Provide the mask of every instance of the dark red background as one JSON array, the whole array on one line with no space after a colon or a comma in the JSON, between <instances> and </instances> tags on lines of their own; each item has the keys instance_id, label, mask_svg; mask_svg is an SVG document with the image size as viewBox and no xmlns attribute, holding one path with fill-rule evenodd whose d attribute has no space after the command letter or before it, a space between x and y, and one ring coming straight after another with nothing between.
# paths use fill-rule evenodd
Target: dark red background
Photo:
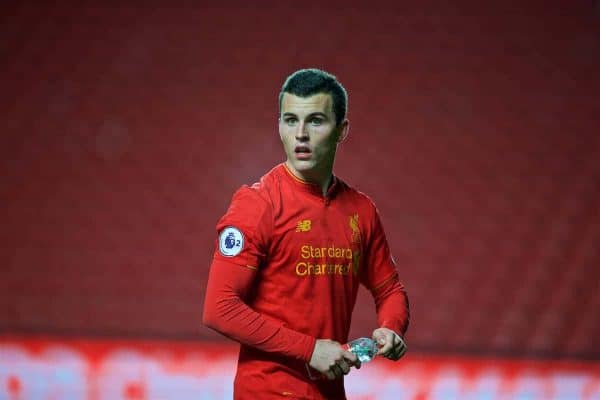
<instances>
[{"instance_id":1,"label":"dark red background","mask_svg":"<svg viewBox=\"0 0 600 400\"><path fill-rule=\"evenodd\" d=\"M217 221L238 186L253 182L284 157L277 134L277 94L286 75L301 67L317 66L335 73L349 90L350 138L341 148L335 172L376 200L412 303L412 321L407 340L412 350L535 356L600 358L596 339L600 334L600 78L600 37L598 6L586 1L483 5L474 2L405 4L397 2L352 6L350 2L281 4L271 1L253 7L224 2L208 7L188 2L155 2L137 6L13 4L2 9L0 36L0 133L0 332L78 335L215 339L220 336L201 326L201 310ZM375 323L372 301L362 291L351 335L367 336Z\"/></svg>"}]
</instances>

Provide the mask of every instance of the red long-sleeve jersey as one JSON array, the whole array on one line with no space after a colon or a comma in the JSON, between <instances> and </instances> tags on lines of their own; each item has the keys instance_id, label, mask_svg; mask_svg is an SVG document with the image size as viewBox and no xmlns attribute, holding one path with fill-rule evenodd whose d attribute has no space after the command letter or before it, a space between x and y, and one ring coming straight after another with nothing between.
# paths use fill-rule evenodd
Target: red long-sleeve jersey
<instances>
[{"instance_id":1,"label":"red long-sleeve jersey","mask_svg":"<svg viewBox=\"0 0 600 400\"><path fill-rule=\"evenodd\" d=\"M347 342L351 316L360 282L374 295L379 324L403 335L408 327L409 315L407 296L398 276L376 208L370 199L334 176L327 194L323 196L320 187L300 180L293 175L284 164L280 164L251 186L244 186L235 193L228 211L217 224L218 238L207 286L203 319L205 324L241 343L238 367L234 385L234 397L260 399L281 396L312 399L345 399L342 379L331 381L318 379L319 374L308 366L316 339L330 339L343 343Z\"/></svg>"}]
</instances>

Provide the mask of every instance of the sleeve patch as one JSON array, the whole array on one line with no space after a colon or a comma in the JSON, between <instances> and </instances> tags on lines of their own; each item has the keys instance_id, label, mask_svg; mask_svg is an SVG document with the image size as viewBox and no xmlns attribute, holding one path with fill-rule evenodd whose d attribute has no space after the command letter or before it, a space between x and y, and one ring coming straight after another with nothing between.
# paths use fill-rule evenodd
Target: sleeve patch
<instances>
[{"instance_id":1,"label":"sleeve patch","mask_svg":"<svg viewBox=\"0 0 600 400\"><path fill-rule=\"evenodd\" d=\"M241 231L237 227L229 226L222 230L219 237L219 249L221 254L226 257L233 257L239 254L243 250L244 246L244 236Z\"/></svg>"}]
</instances>

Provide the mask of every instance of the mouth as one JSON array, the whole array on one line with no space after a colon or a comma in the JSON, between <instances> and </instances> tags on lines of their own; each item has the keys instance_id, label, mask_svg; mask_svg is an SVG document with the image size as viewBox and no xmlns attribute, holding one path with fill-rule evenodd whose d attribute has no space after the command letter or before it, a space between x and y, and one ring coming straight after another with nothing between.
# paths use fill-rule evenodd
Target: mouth
<instances>
[{"instance_id":1,"label":"mouth","mask_svg":"<svg viewBox=\"0 0 600 400\"><path fill-rule=\"evenodd\" d=\"M309 147L304 145L299 145L295 147L294 151L297 159L306 159L310 158L312 153Z\"/></svg>"}]
</instances>

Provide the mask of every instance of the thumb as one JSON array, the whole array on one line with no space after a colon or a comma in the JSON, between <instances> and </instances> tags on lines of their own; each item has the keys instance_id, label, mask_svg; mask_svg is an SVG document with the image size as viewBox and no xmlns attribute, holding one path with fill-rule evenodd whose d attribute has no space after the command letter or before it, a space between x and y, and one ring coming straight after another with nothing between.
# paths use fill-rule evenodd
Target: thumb
<instances>
[{"instance_id":1,"label":"thumb","mask_svg":"<svg viewBox=\"0 0 600 400\"><path fill-rule=\"evenodd\" d=\"M373 340L376 341L379 346L383 346L386 342L385 336L384 334L380 332L376 332L373 336Z\"/></svg>"},{"instance_id":2,"label":"thumb","mask_svg":"<svg viewBox=\"0 0 600 400\"><path fill-rule=\"evenodd\" d=\"M356 363L358 359L356 355L352 352L346 349L345 349L343 353L343 357L347 360L353 363Z\"/></svg>"}]
</instances>

